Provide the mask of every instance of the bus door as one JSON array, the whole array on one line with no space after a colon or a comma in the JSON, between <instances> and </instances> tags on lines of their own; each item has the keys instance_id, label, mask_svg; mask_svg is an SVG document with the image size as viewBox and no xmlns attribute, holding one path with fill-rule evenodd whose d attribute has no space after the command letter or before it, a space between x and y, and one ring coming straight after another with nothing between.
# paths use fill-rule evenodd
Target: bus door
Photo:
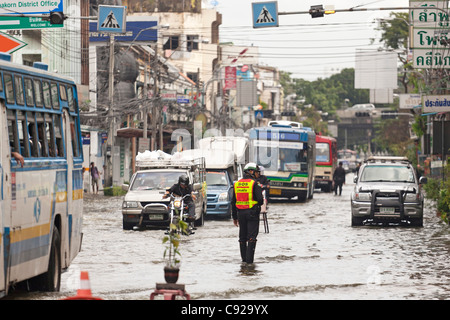
<instances>
[{"instance_id":1,"label":"bus door","mask_svg":"<svg viewBox=\"0 0 450 320\"><path fill-rule=\"evenodd\" d=\"M78 138L79 136L77 123L74 117L70 116L66 109L64 109L64 130L67 160L67 183L68 227L68 232L66 232L68 239L62 242L65 246L64 250L68 250L68 254L64 256L66 261L62 264L68 266L72 260L77 254L79 252L81 243L82 213L82 200L83 196L82 181L82 162L74 159L79 159L80 155Z\"/></svg>"}]
</instances>

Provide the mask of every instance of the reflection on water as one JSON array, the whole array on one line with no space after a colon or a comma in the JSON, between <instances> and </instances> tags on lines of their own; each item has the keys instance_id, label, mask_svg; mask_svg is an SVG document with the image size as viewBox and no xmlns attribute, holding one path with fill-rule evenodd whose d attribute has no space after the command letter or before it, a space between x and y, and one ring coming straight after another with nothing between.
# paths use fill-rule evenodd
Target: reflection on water
<instances>
[{"instance_id":1,"label":"reflection on water","mask_svg":"<svg viewBox=\"0 0 450 320\"><path fill-rule=\"evenodd\" d=\"M192 299L448 299L450 290L450 271L448 267L450 250L450 236L449 227L439 222L432 210L427 208L423 228L388 227L350 227L350 185L346 184L341 197L325 193L316 193L311 201L304 203L291 202L287 203L279 202L270 204L269 217L270 233L265 234L262 222L255 254L255 264L248 266L241 263L238 240L238 230L230 220L207 220L204 226L197 229L195 234L184 238L180 246L182 261L179 282L184 284ZM122 230L121 204L122 198L112 198L87 196L85 200L83 248L67 272L63 273L61 293L29 293L17 299L57 299L75 294L80 270L88 270L93 294L106 299L137 299L148 300L157 282L164 282L163 269L163 230L127 231Z\"/></svg>"}]
</instances>

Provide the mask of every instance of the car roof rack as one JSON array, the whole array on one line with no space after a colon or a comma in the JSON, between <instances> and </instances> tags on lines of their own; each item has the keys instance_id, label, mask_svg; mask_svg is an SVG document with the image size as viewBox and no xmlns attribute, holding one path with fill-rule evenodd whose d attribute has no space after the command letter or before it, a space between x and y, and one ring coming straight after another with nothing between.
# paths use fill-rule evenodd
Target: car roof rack
<instances>
[{"instance_id":1,"label":"car roof rack","mask_svg":"<svg viewBox=\"0 0 450 320\"><path fill-rule=\"evenodd\" d=\"M407 157L399 156L371 156L365 160L366 163L370 162L373 163L377 162L386 163L402 163L409 164L411 163L408 159Z\"/></svg>"}]
</instances>

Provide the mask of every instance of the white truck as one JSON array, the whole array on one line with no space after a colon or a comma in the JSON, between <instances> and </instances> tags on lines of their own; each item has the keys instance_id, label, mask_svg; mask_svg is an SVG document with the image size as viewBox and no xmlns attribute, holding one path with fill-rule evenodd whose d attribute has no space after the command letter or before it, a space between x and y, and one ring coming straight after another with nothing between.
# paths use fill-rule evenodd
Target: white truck
<instances>
[{"instance_id":1,"label":"white truck","mask_svg":"<svg viewBox=\"0 0 450 320\"><path fill-rule=\"evenodd\" d=\"M129 185L123 185L123 189L127 190L122 206L123 224L123 230L130 230L134 227L167 227L169 224L169 199L161 199L165 191L176 183L181 175L187 175L193 190L198 192L195 202L195 225L200 226L204 224L204 220L206 213L206 183L205 162L204 158L199 157L189 160L184 160L175 155L173 156L160 152L147 152L139 153L136 159L136 165L138 169L132 177Z\"/></svg>"},{"instance_id":2,"label":"white truck","mask_svg":"<svg viewBox=\"0 0 450 320\"><path fill-rule=\"evenodd\" d=\"M230 202L232 197L233 185L237 175L237 167L235 153L232 151L221 149L193 149L181 152L181 157L185 159L191 159L195 157L201 157L205 158L207 194L207 217L212 217L231 218L231 207Z\"/></svg>"}]
</instances>

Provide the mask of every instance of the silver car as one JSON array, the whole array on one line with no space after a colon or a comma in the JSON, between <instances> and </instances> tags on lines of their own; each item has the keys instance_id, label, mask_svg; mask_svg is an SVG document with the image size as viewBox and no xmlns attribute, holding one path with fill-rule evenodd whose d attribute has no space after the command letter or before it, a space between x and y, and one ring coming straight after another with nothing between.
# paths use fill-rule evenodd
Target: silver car
<instances>
[{"instance_id":1,"label":"silver car","mask_svg":"<svg viewBox=\"0 0 450 320\"><path fill-rule=\"evenodd\" d=\"M419 180L413 167L406 157L370 157L364 163L359 170L358 174L354 179L355 185L351 197L352 226L372 224L385 224L389 223L402 224L414 226L423 226L423 207L424 197L420 185L426 183L426 178L422 176Z\"/></svg>"}]
</instances>

